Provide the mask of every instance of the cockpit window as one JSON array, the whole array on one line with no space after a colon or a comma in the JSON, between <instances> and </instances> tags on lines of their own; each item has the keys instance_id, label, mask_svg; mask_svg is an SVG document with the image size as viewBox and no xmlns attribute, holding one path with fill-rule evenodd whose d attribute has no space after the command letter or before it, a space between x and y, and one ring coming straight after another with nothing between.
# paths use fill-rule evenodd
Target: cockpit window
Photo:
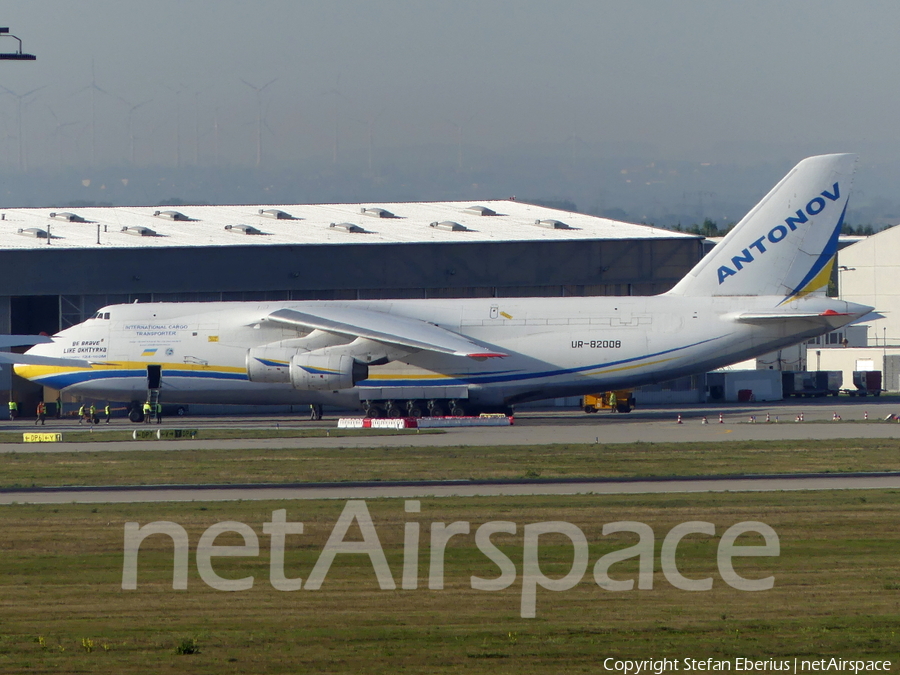
<instances>
[{"instance_id":1,"label":"cockpit window","mask_svg":"<svg viewBox=\"0 0 900 675\"><path fill-rule=\"evenodd\" d=\"M109 320L110 318L110 313L108 312L97 312L90 318L97 319L104 319Z\"/></svg>"},{"instance_id":2,"label":"cockpit window","mask_svg":"<svg viewBox=\"0 0 900 675\"><path fill-rule=\"evenodd\" d=\"M111 313L107 312L105 313L104 314L104 319L109 320L110 318L110 314Z\"/></svg>"}]
</instances>

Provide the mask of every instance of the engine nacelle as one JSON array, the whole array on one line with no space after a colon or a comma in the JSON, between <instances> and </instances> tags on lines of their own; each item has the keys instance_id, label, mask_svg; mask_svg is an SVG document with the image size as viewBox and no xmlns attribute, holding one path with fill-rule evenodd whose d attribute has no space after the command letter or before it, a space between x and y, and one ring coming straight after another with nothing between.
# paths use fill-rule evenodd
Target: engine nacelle
<instances>
[{"instance_id":1,"label":"engine nacelle","mask_svg":"<svg viewBox=\"0 0 900 675\"><path fill-rule=\"evenodd\" d=\"M248 378L252 382L275 383L290 383L290 366L291 358L297 354L297 349L278 347L262 346L249 349L247 353L246 363Z\"/></svg>"},{"instance_id":2,"label":"engine nacelle","mask_svg":"<svg viewBox=\"0 0 900 675\"><path fill-rule=\"evenodd\" d=\"M253 382L268 383L291 383L290 366L292 357L298 354L326 348L348 343L350 339L344 336L325 333L321 331L314 331L307 336L300 338L294 338L255 347L249 349L246 356L246 364L248 379Z\"/></svg>"},{"instance_id":3,"label":"engine nacelle","mask_svg":"<svg viewBox=\"0 0 900 675\"><path fill-rule=\"evenodd\" d=\"M312 352L297 354L292 357L290 363L290 380L293 387L300 390L336 390L352 388L357 382L364 380L368 377L368 365L357 362L352 356L320 350Z\"/></svg>"}]
</instances>

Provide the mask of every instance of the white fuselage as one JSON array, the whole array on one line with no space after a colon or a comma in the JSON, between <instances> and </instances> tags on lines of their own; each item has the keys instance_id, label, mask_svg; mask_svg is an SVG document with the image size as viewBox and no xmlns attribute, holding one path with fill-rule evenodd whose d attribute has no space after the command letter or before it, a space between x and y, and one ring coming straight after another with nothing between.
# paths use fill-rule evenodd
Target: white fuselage
<instances>
[{"instance_id":1,"label":"white fuselage","mask_svg":"<svg viewBox=\"0 0 900 675\"><path fill-rule=\"evenodd\" d=\"M148 388L147 366L161 366L163 399L170 403L274 404L325 403L356 406L365 398L429 398L444 387L450 399L463 389L471 403L489 406L632 387L714 369L805 340L851 322L869 310L830 298L798 298L779 310L804 312L808 317L760 324L735 321L739 313L772 311L783 297L688 297L667 294L650 297L622 297L247 303L160 303L107 306L94 318L54 335L54 343L33 347L28 354L87 359L95 365L89 369L42 366L16 366L17 373L31 380L89 399L123 401L144 399ZM309 331L265 320L274 311L285 307L297 310L324 305L372 310L432 323L508 355L503 358L478 359L416 350L386 364L369 366L368 378L352 388L330 391L296 389L291 383L256 382L248 378L248 349L303 338ZM830 318L809 321L809 313L832 311Z\"/></svg>"}]
</instances>

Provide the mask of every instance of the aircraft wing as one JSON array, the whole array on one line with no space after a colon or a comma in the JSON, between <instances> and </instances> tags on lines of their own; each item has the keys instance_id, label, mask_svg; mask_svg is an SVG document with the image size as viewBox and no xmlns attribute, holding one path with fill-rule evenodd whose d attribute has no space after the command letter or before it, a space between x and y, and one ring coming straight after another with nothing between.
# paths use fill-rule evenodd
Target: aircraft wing
<instances>
[{"instance_id":1,"label":"aircraft wing","mask_svg":"<svg viewBox=\"0 0 900 675\"><path fill-rule=\"evenodd\" d=\"M91 362L84 360L53 357L28 354L23 354L4 352L0 352L0 365L5 364L44 365L65 367L88 368L92 366Z\"/></svg>"},{"instance_id":2,"label":"aircraft wing","mask_svg":"<svg viewBox=\"0 0 900 675\"><path fill-rule=\"evenodd\" d=\"M497 352L464 336L424 321L365 309L326 307L301 311L287 308L274 311L265 319L273 322L313 329L354 337L361 337L398 346L472 358L503 357L507 354Z\"/></svg>"},{"instance_id":3,"label":"aircraft wing","mask_svg":"<svg viewBox=\"0 0 900 675\"><path fill-rule=\"evenodd\" d=\"M45 343L50 343L54 340L48 336L42 335L0 335L0 348L19 346L28 346Z\"/></svg>"}]
</instances>

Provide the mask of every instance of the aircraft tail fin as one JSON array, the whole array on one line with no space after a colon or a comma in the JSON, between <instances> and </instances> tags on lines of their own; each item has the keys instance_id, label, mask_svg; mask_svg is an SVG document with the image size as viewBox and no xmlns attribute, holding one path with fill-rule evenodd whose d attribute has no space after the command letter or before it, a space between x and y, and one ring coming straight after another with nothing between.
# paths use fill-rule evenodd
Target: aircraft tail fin
<instances>
[{"instance_id":1,"label":"aircraft tail fin","mask_svg":"<svg viewBox=\"0 0 900 675\"><path fill-rule=\"evenodd\" d=\"M781 296L785 302L825 289L830 279L857 158L855 154L834 154L806 158L798 164L733 228L731 232L668 293L689 296Z\"/></svg>"}]
</instances>

